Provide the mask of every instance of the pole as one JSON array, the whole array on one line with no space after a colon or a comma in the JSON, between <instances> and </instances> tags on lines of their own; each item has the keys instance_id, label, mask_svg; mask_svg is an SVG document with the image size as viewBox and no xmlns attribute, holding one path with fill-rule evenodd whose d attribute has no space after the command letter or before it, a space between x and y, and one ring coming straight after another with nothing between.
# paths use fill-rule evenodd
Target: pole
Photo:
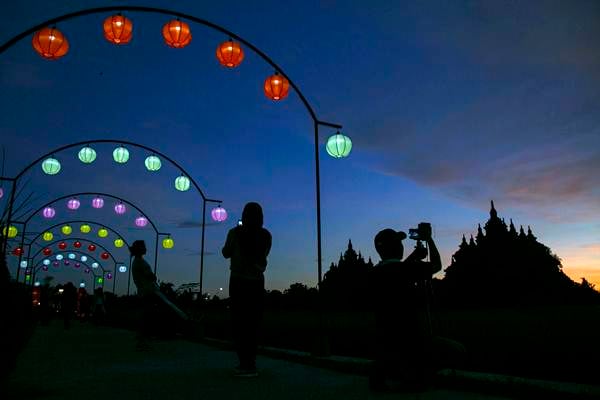
<instances>
[{"instance_id":1,"label":"pole","mask_svg":"<svg viewBox=\"0 0 600 400\"><path fill-rule=\"evenodd\" d=\"M113 295L115 294L116 280L118 272L117 271L117 264L116 261L114 265L113 282Z\"/></svg>"},{"instance_id":2,"label":"pole","mask_svg":"<svg viewBox=\"0 0 600 400\"><path fill-rule=\"evenodd\" d=\"M26 224L23 224L21 237L20 248L23 249L24 243L25 238ZM20 254L19 257L17 267L16 281L18 282L20 269L20 264L22 260L22 254ZM31 243L28 247L28 252L27 259L31 258L30 257L31 247Z\"/></svg>"},{"instance_id":3,"label":"pole","mask_svg":"<svg viewBox=\"0 0 600 400\"><path fill-rule=\"evenodd\" d=\"M131 274L131 270L132 258L130 257L129 267L128 271L128 275L127 292L127 296L131 295L130 294L130 288Z\"/></svg>"},{"instance_id":4,"label":"pole","mask_svg":"<svg viewBox=\"0 0 600 400\"><path fill-rule=\"evenodd\" d=\"M319 126L317 121L314 121L314 134L315 156L316 189L316 205L317 227L317 246L318 278L318 288L320 291L322 279L322 254L321 231L321 223L320 200L320 174L319 151Z\"/></svg>"},{"instance_id":5,"label":"pole","mask_svg":"<svg viewBox=\"0 0 600 400\"><path fill-rule=\"evenodd\" d=\"M7 217L7 221L5 226L6 234L2 232L4 240L2 244L3 248L3 252L2 253L6 256L7 247L8 243L8 235L9 233L13 209L14 199L15 201L16 184L16 180L12 180L11 193L9 204L9 209ZM20 265L17 265L17 274L19 273ZM18 274L17 276L17 283L18 281Z\"/></svg>"},{"instance_id":6,"label":"pole","mask_svg":"<svg viewBox=\"0 0 600 400\"><path fill-rule=\"evenodd\" d=\"M202 303L203 277L204 252L205 240L205 226L206 216L205 218L206 210L206 201L207 200L203 199L203 205L202 222L201 245L201 253L200 268L199 291L199 295Z\"/></svg>"}]
</instances>

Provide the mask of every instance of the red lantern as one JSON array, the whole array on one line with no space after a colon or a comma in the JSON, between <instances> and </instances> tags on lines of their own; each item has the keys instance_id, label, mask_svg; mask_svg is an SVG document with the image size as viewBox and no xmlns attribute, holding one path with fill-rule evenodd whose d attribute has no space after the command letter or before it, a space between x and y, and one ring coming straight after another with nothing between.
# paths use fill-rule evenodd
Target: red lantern
<instances>
[{"instance_id":1,"label":"red lantern","mask_svg":"<svg viewBox=\"0 0 600 400\"><path fill-rule=\"evenodd\" d=\"M233 68L239 65L243 61L244 57L244 53L239 43L235 42L234 43L231 39L222 43L217 47L216 54L217 58L222 65L229 68Z\"/></svg>"},{"instance_id":2,"label":"red lantern","mask_svg":"<svg viewBox=\"0 0 600 400\"><path fill-rule=\"evenodd\" d=\"M69 49L69 45L67 39L61 32L54 28L50 28L43 28L35 33L32 39L32 44L37 53L42 57L49 60L55 60L65 55Z\"/></svg>"},{"instance_id":3,"label":"red lantern","mask_svg":"<svg viewBox=\"0 0 600 400\"><path fill-rule=\"evenodd\" d=\"M289 89L289 81L285 77L280 75L276 72L275 74L270 76L265 80L264 85L264 92L267 97L271 99L276 101L284 99L288 95Z\"/></svg>"},{"instance_id":4,"label":"red lantern","mask_svg":"<svg viewBox=\"0 0 600 400\"><path fill-rule=\"evenodd\" d=\"M109 258L109 253L105 252L104 251L101 255L101 258L105 260Z\"/></svg>"},{"instance_id":5,"label":"red lantern","mask_svg":"<svg viewBox=\"0 0 600 400\"><path fill-rule=\"evenodd\" d=\"M92 252L96 250L96 246L94 244L90 244L89 246L88 244L88 250Z\"/></svg>"},{"instance_id":6,"label":"red lantern","mask_svg":"<svg viewBox=\"0 0 600 400\"><path fill-rule=\"evenodd\" d=\"M75 241L73 244L74 247L76 248L80 248L82 245L80 241Z\"/></svg>"},{"instance_id":7,"label":"red lantern","mask_svg":"<svg viewBox=\"0 0 600 400\"><path fill-rule=\"evenodd\" d=\"M132 21L125 17L119 14L111 16L105 19L103 26L104 32L104 36L109 42L120 45L129 43L132 38L132 32L133 26Z\"/></svg>"},{"instance_id":8,"label":"red lantern","mask_svg":"<svg viewBox=\"0 0 600 400\"><path fill-rule=\"evenodd\" d=\"M59 249L63 250L66 249L67 245L66 242L60 242L58 245Z\"/></svg>"},{"instance_id":9,"label":"red lantern","mask_svg":"<svg viewBox=\"0 0 600 400\"><path fill-rule=\"evenodd\" d=\"M13 255L17 256L21 256L23 253L23 249L21 247L17 247L12 251Z\"/></svg>"},{"instance_id":10,"label":"red lantern","mask_svg":"<svg viewBox=\"0 0 600 400\"><path fill-rule=\"evenodd\" d=\"M43 250L43 254L46 256L48 256L52 254L52 250L49 248L44 248Z\"/></svg>"},{"instance_id":11,"label":"red lantern","mask_svg":"<svg viewBox=\"0 0 600 400\"><path fill-rule=\"evenodd\" d=\"M191 42L192 38L191 32L188 24L177 19L169 22L164 25L162 30L162 34L166 44L171 47L176 48L182 48L186 46Z\"/></svg>"}]
</instances>

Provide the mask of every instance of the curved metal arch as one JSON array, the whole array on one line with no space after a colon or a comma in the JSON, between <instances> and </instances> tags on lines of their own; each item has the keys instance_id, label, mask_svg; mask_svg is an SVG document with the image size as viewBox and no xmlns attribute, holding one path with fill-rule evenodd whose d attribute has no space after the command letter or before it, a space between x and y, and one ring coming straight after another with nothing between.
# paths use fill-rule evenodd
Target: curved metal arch
<instances>
[{"instance_id":1,"label":"curved metal arch","mask_svg":"<svg viewBox=\"0 0 600 400\"><path fill-rule=\"evenodd\" d=\"M27 36L47 26L63 21L86 15L118 11L118 12L129 11L152 13L175 16L180 18L189 20L216 30L228 36L237 40L249 48L289 81L290 86L295 90L304 106L315 123L327 125L341 130L342 126L337 124L325 123L319 121L314 110L304 95L290 77L285 73L283 69L261 50L245 39L225 28L210 21L187 14L172 10L160 8L140 6L108 6L81 10L50 19L36 25L18 34L0 46L0 55L8 49Z\"/></svg>"},{"instance_id":2,"label":"curved metal arch","mask_svg":"<svg viewBox=\"0 0 600 400\"><path fill-rule=\"evenodd\" d=\"M152 219L135 204L127 200L120 197L105 193L101 192L81 192L72 194L59 197L43 205L39 208L31 213L26 219L20 222L27 224L34 216L45 208L55 203L65 199L75 197L82 196L95 195L102 196L118 200L129 205L134 208L140 213L146 217L157 234L159 231L156 226ZM20 217L15 219L20 220Z\"/></svg>"},{"instance_id":3,"label":"curved metal arch","mask_svg":"<svg viewBox=\"0 0 600 400\"><path fill-rule=\"evenodd\" d=\"M43 265L43 260L37 262L33 268L33 272L32 276L35 276ZM83 265L90 269L94 277L98 276L102 276L100 275L96 275L94 272L94 268L91 267L87 262L77 261L78 262ZM106 271L99 262L99 267L102 269L103 275ZM76 253L80 254L87 255L86 253L78 252ZM59 252L61 253L56 253L59 254L67 254L65 253ZM94 262L98 262L98 261L94 259Z\"/></svg>"},{"instance_id":4,"label":"curved metal arch","mask_svg":"<svg viewBox=\"0 0 600 400\"><path fill-rule=\"evenodd\" d=\"M113 255L107 248L100 244L94 241L84 238L74 237L72 238L63 239L52 241L54 242L49 243L36 252L33 256L29 257L30 260L35 260L36 257L42 252L44 248L49 247L61 242L70 241L83 241L88 242L102 249L102 250L110 255L114 263L118 263ZM95 257L91 257L97 262L99 261ZM82 252L77 250L76 250L75 250L69 252L74 252ZM64 251L62 250L56 253L61 253Z\"/></svg>"},{"instance_id":5,"label":"curved metal arch","mask_svg":"<svg viewBox=\"0 0 600 400\"><path fill-rule=\"evenodd\" d=\"M44 232L51 230L59 226L69 224L75 224L79 223L84 224L90 224L100 226L114 233L119 237L124 240L125 244L129 247L129 244L119 232L108 226L100 223L88 220L72 220L70 221L66 221L47 227L29 242L28 245L30 246L38 240L42 236Z\"/></svg>"}]
</instances>

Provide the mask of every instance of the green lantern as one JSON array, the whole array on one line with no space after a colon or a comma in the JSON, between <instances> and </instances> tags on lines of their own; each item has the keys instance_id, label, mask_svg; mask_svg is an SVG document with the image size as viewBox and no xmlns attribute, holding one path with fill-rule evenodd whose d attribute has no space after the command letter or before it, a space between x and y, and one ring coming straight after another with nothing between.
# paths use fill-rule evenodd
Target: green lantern
<instances>
[{"instance_id":1,"label":"green lantern","mask_svg":"<svg viewBox=\"0 0 600 400\"><path fill-rule=\"evenodd\" d=\"M103 228L102 228L98 230L98 236L102 238L104 238L108 236L108 232L107 229Z\"/></svg>"},{"instance_id":2,"label":"green lantern","mask_svg":"<svg viewBox=\"0 0 600 400\"><path fill-rule=\"evenodd\" d=\"M79 151L78 156L81 162L88 164L93 162L96 158L96 153L94 149L88 146L85 146Z\"/></svg>"},{"instance_id":3,"label":"green lantern","mask_svg":"<svg viewBox=\"0 0 600 400\"><path fill-rule=\"evenodd\" d=\"M120 238L118 238L114 240L114 244L116 248L120 248L124 246L124 240Z\"/></svg>"},{"instance_id":4,"label":"green lantern","mask_svg":"<svg viewBox=\"0 0 600 400\"><path fill-rule=\"evenodd\" d=\"M87 234L88 233L92 230L91 229L90 225L84 224L80 226L80 229L81 233Z\"/></svg>"},{"instance_id":5,"label":"green lantern","mask_svg":"<svg viewBox=\"0 0 600 400\"><path fill-rule=\"evenodd\" d=\"M182 175L175 179L175 188L180 191L185 191L189 190L190 186L190 182L189 178L183 175Z\"/></svg>"},{"instance_id":6,"label":"green lantern","mask_svg":"<svg viewBox=\"0 0 600 400\"><path fill-rule=\"evenodd\" d=\"M158 171L161 167L161 159L154 155L150 155L152 156L148 156L145 160L145 165L147 169L148 170L152 172Z\"/></svg>"},{"instance_id":7,"label":"green lantern","mask_svg":"<svg viewBox=\"0 0 600 400\"><path fill-rule=\"evenodd\" d=\"M331 156L335 158L342 158L348 156L352 148L352 143L349 137L342 134L338 131L337 133L329 137L326 146L327 153Z\"/></svg>"},{"instance_id":8,"label":"green lantern","mask_svg":"<svg viewBox=\"0 0 600 400\"><path fill-rule=\"evenodd\" d=\"M53 238L54 237L52 232L47 231L43 233L43 240L48 242L52 240Z\"/></svg>"},{"instance_id":9,"label":"green lantern","mask_svg":"<svg viewBox=\"0 0 600 400\"><path fill-rule=\"evenodd\" d=\"M72 229L70 225L65 225L61 227L61 232L65 235L70 235L72 233Z\"/></svg>"},{"instance_id":10,"label":"green lantern","mask_svg":"<svg viewBox=\"0 0 600 400\"><path fill-rule=\"evenodd\" d=\"M2 231L3 235L4 236L8 236L8 238L13 238L17 236L18 231L16 227L12 225L11 224L8 228L8 230L5 226Z\"/></svg>"},{"instance_id":11,"label":"green lantern","mask_svg":"<svg viewBox=\"0 0 600 400\"><path fill-rule=\"evenodd\" d=\"M104 278L102 277L97 277L96 280L97 284L98 284L102 285L104 281Z\"/></svg>"},{"instance_id":12,"label":"green lantern","mask_svg":"<svg viewBox=\"0 0 600 400\"><path fill-rule=\"evenodd\" d=\"M61 165L59 161L54 158L50 157L45 159L42 163L42 169L45 174L50 175L55 175L59 173L61 169Z\"/></svg>"},{"instance_id":13,"label":"green lantern","mask_svg":"<svg viewBox=\"0 0 600 400\"><path fill-rule=\"evenodd\" d=\"M129 152L125 147L121 146L118 146L113 152L113 157L114 161L121 164L126 163L129 159Z\"/></svg>"},{"instance_id":14,"label":"green lantern","mask_svg":"<svg viewBox=\"0 0 600 400\"><path fill-rule=\"evenodd\" d=\"M168 249L172 249L174 246L174 241L170 236L163 239L162 244L163 248Z\"/></svg>"}]
</instances>

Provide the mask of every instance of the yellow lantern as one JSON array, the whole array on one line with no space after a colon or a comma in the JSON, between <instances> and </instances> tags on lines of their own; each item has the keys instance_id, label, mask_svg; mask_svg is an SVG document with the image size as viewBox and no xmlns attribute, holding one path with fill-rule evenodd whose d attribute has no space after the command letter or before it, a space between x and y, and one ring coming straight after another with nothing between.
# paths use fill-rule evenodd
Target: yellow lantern
<instances>
[{"instance_id":1,"label":"yellow lantern","mask_svg":"<svg viewBox=\"0 0 600 400\"><path fill-rule=\"evenodd\" d=\"M72 233L72 229L71 226L67 225L65 225L61 228L61 232L65 235L70 235Z\"/></svg>"},{"instance_id":2,"label":"yellow lantern","mask_svg":"<svg viewBox=\"0 0 600 400\"><path fill-rule=\"evenodd\" d=\"M8 238L13 238L17 236L18 231L16 227L12 225L11 224L8 228L4 227L2 233L3 231L3 236L8 236Z\"/></svg>"},{"instance_id":3,"label":"yellow lantern","mask_svg":"<svg viewBox=\"0 0 600 400\"><path fill-rule=\"evenodd\" d=\"M88 233L91 231L91 227L89 225L85 224L84 224L80 226L80 229L81 233L87 234Z\"/></svg>"},{"instance_id":4,"label":"yellow lantern","mask_svg":"<svg viewBox=\"0 0 600 400\"><path fill-rule=\"evenodd\" d=\"M114 244L116 248L120 248L124 246L124 240L120 238L116 238L118 239L115 239Z\"/></svg>"},{"instance_id":5,"label":"yellow lantern","mask_svg":"<svg viewBox=\"0 0 600 400\"><path fill-rule=\"evenodd\" d=\"M173 240L170 236L163 239L162 244L163 248L168 249L170 249L174 247L174 242Z\"/></svg>"},{"instance_id":6,"label":"yellow lantern","mask_svg":"<svg viewBox=\"0 0 600 400\"><path fill-rule=\"evenodd\" d=\"M108 236L108 232L107 229L103 228L102 228L98 230L98 236L102 238L104 238Z\"/></svg>"},{"instance_id":7,"label":"yellow lantern","mask_svg":"<svg viewBox=\"0 0 600 400\"><path fill-rule=\"evenodd\" d=\"M53 240L53 236L52 232L47 231L43 233L43 240L48 242L52 240Z\"/></svg>"}]
</instances>

